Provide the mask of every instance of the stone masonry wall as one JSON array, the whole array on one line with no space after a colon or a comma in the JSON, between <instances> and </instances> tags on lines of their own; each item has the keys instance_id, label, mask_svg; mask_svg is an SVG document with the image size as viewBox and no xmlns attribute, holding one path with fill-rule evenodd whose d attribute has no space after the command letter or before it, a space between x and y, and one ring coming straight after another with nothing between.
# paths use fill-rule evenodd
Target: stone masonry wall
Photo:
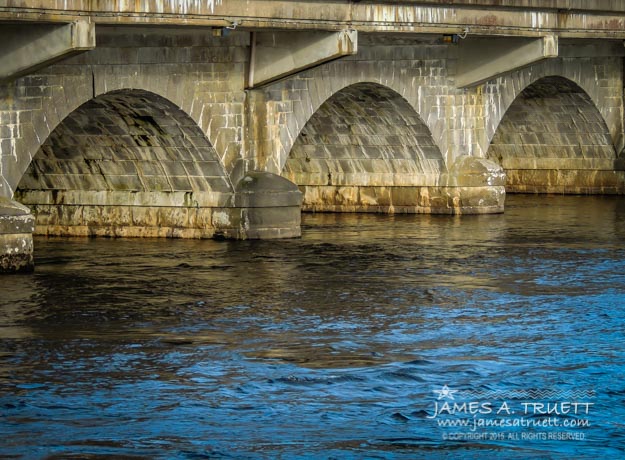
<instances>
[{"instance_id":1,"label":"stone masonry wall","mask_svg":"<svg viewBox=\"0 0 625 460\"><path fill-rule=\"evenodd\" d=\"M590 163L594 160L609 160L612 167L615 157L615 152L608 129L601 115L586 93L570 81L557 77L546 77L526 88L509 108L492 140L488 153L489 158L497 159L505 168L517 168L522 162L527 168L532 162L534 167L555 168L562 166L557 160L567 161L586 160ZM580 161L581 168L584 161Z\"/></svg>"},{"instance_id":2,"label":"stone masonry wall","mask_svg":"<svg viewBox=\"0 0 625 460\"><path fill-rule=\"evenodd\" d=\"M465 159L479 146L477 136L483 134L483 114L477 92L467 92L454 87L455 48L444 44L441 37L413 38L374 37L363 35L357 55L326 64L256 91L258 104L263 107L267 122L256 143L258 167L279 172L299 185L304 195L303 209L312 211L408 213L467 213L502 212L505 193L497 171L490 178L491 166L457 161L462 155ZM372 134L371 138L363 138L362 133Z\"/></svg>"},{"instance_id":3,"label":"stone masonry wall","mask_svg":"<svg viewBox=\"0 0 625 460\"><path fill-rule=\"evenodd\" d=\"M39 150L19 184L15 199L30 206L37 216L36 233L59 234L94 234L95 230L127 236L146 235L205 235L211 227L211 212L208 208L228 204L233 192L233 187L213 147L193 120L169 101L152 93L136 90L126 90L106 93L82 105L61 122ZM207 228L205 233L189 229L198 226L198 221ZM149 227L160 227L160 232Z\"/></svg>"},{"instance_id":4,"label":"stone masonry wall","mask_svg":"<svg viewBox=\"0 0 625 460\"><path fill-rule=\"evenodd\" d=\"M230 210L234 200L233 175L237 181L245 172L244 143L244 80L250 34L234 32L227 36L213 37L209 30L97 27L97 48L0 87L0 178L0 195L10 197L20 184L16 197L32 209L37 218L35 233L71 235L210 237L217 232L237 234L242 211Z\"/></svg>"},{"instance_id":5,"label":"stone masonry wall","mask_svg":"<svg viewBox=\"0 0 625 460\"><path fill-rule=\"evenodd\" d=\"M622 59L611 56L567 57L546 60L474 88L458 89L455 85L457 46L443 42L440 36L360 35L358 54L322 65L259 89L244 90L249 50L249 33L236 31L225 37L215 37L201 29L168 29L98 27L97 31L98 48L0 87L0 195L10 198L38 150L61 121L85 103L101 95L124 90L136 90L158 95L176 106L196 123L213 148L231 183L236 183L246 170L256 169L281 174L293 149L307 122L332 96L353 85L367 83L382 86L401 96L426 126L442 156L441 173L449 171L458 159L467 155L484 158L507 110L524 89L545 77L562 76L582 88L602 116L617 152L621 151L623 143ZM184 177L175 173L159 177Z\"/></svg>"}]
</instances>

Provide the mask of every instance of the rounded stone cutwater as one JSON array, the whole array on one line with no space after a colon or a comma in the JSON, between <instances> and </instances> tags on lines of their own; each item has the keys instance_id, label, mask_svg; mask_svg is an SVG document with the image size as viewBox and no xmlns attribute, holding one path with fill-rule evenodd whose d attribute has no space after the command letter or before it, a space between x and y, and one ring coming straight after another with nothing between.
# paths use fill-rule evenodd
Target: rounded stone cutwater
<instances>
[{"instance_id":1,"label":"rounded stone cutwater","mask_svg":"<svg viewBox=\"0 0 625 460\"><path fill-rule=\"evenodd\" d=\"M34 268L33 245L32 234L34 230L34 217L26 206L20 204L5 197L0 197L0 273L31 272Z\"/></svg>"},{"instance_id":2,"label":"rounded stone cutwater","mask_svg":"<svg viewBox=\"0 0 625 460\"><path fill-rule=\"evenodd\" d=\"M268 172L250 171L244 175L235 187L234 207L222 209L218 219L214 219L216 230L215 237L242 239L259 239L292 238L301 236L301 213L302 195L297 186L285 178Z\"/></svg>"}]
</instances>

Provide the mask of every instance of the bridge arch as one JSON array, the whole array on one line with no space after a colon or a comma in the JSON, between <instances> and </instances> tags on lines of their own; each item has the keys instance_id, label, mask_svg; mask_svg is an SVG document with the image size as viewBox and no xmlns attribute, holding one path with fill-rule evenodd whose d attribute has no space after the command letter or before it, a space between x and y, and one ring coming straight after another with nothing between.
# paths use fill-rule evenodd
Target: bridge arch
<instances>
[{"instance_id":1,"label":"bridge arch","mask_svg":"<svg viewBox=\"0 0 625 460\"><path fill-rule=\"evenodd\" d=\"M440 195L441 178L447 170L444 160L427 125L407 100L395 90L378 83L360 82L340 88L322 103L301 129L281 172L283 176L298 185L303 194L303 209L315 211L362 212L426 212L436 206L437 212L449 212L448 203Z\"/></svg>"},{"instance_id":2,"label":"bridge arch","mask_svg":"<svg viewBox=\"0 0 625 460\"><path fill-rule=\"evenodd\" d=\"M281 174L300 186L330 185L339 186L435 186L445 169L444 161L428 127L410 104L397 92L387 87L373 83L357 83L338 90L320 106L302 128L292 147Z\"/></svg>"},{"instance_id":3,"label":"bridge arch","mask_svg":"<svg viewBox=\"0 0 625 460\"><path fill-rule=\"evenodd\" d=\"M234 187L215 149L195 121L175 104L162 96L143 90L116 90L98 96L82 104L60 122L41 145L21 179L14 198L32 209L36 219L35 233L55 235L153 236L192 237L210 237L214 229L211 210L231 203Z\"/></svg>"},{"instance_id":4,"label":"bridge arch","mask_svg":"<svg viewBox=\"0 0 625 460\"><path fill-rule=\"evenodd\" d=\"M505 104L506 110L490 140L487 158L499 163L507 173L506 190L511 192L586 193L617 193L621 185L614 167L617 155L610 130L604 117L590 94L575 81L562 76L547 75L539 78L533 78L531 83L518 92L514 100Z\"/></svg>"},{"instance_id":5,"label":"bridge arch","mask_svg":"<svg viewBox=\"0 0 625 460\"><path fill-rule=\"evenodd\" d=\"M486 84L485 88L487 109L489 120L486 124L486 151L501 122L511 106L527 88L548 77L556 81L555 88L560 81L565 92L570 92L570 86L572 82L585 96L584 106L590 101L596 111L601 115L611 137L611 141L617 151L622 150L623 138L623 122L620 115L623 109L623 104L620 85L608 85L600 80L606 80L601 76L616 72L619 69L607 69L608 65L605 60L595 60L588 58L569 59L561 58L546 61L523 69Z\"/></svg>"},{"instance_id":6,"label":"bridge arch","mask_svg":"<svg viewBox=\"0 0 625 460\"><path fill-rule=\"evenodd\" d=\"M13 84L0 88L0 129L10 131L10 138L2 142L2 156L0 160L0 196L11 197L30 164L42 145L60 123L81 106L96 98L119 91L138 94L142 91L162 97L184 113L199 127L216 151L224 168L230 175L240 162L243 131L242 121L244 92L242 88L238 91L237 80L227 86L220 79L229 78L228 69L218 75L213 69L216 64L168 62L157 64L150 62L127 65L108 61L118 50L118 39L110 38L104 33L97 49L42 70L38 73L22 77ZM128 32L124 39L141 43L146 40L142 33ZM160 41L154 47L159 50ZM152 55L146 52L146 58Z\"/></svg>"},{"instance_id":7,"label":"bridge arch","mask_svg":"<svg viewBox=\"0 0 625 460\"><path fill-rule=\"evenodd\" d=\"M22 194L28 190L57 190L164 192L207 192L211 191L232 192L232 186L215 150L195 121L170 101L154 93L142 90L120 90L106 93L80 105L55 127L34 156L18 186Z\"/></svg>"},{"instance_id":8,"label":"bridge arch","mask_svg":"<svg viewBox=\"0 0 625 460\"><path fill-rule=\"evenodd\" d=\"M266 165L261 165L261 169L265 169L279 174L283 171L292 149L304 127L326 101L346 89L361 84L370 85L392 91L402 98L427 127L435 145L441 153L446 168L450 151L450 140L442 127L445 99L444 95L433 95L432 91L426 91L423 86L426 81L421 69L411 69L406 63L392 64L388 62L358 61L351 59L343 59L307 71L297 76L270 85L265 91L267 98L266 104L268 125L272 131L267 136L273 144Z\"/></svg>"}]
</instances>

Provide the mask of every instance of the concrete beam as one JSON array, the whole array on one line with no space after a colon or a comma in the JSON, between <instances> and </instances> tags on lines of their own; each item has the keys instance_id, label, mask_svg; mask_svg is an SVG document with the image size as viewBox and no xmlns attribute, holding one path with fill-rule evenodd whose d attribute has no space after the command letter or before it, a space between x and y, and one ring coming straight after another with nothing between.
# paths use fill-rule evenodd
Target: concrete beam
<instances>
[{"instance_id":1,"label":"concrete beam","mask_svg":"<svg viewBox=\"0 0 625 460\"><path fill-rule=\"evenodd\" d=\"M67 24L3 24L0 29L0 81L11 80L30 73L72 55L95 48L95 28L93 23L82 21L78 21Z\"/></svg>"},{"instance_id":2,"label":"concrete beam","mask_svg":"<svg viewBox=\"0 0 625 460\"><path fill-rule=\"evenodd\" d=\"M251 58L248 87L252 88L297 73L301 71L341 57L356 54L357 50L357 32L353 30L346 30L338 32L312 31L300 32L253 32Z\"/></svg>"},{"instance_id":3,"label":"concrete beam","mask_svg":"<svg viewBox=\"0 0 625 460\"><path fill-rule=\"evenodd\" d=\"M313 30L338 31L351 27L361 32L455 34L460 33L468 27L474 35L539 37L552 32L563 38L625 39L625 18L623 6L625 0L487 0L408 0L393 2L386 0L350 1L324 0L283 1L271 0L187 0L183 1L161 0L13 0L0 2L0 21L68 22L87 18L98 25L139 25L221 27L231 26L235 22L242 28L249 30Z\"/></svg>"},{"instance_id":4,"label":"concrete beam","mask_svg":"<svg viewBox=\"0 0 625 460\"><path fill-rule=\"evenodd\" d=\"M236 22L240 28L248 30L314 30L339 31L349 27L361 32L451 34L461 33L468 27L473 35L539 37L551 33L563 38L625 39L624 0L493 0L406 0L393 2L386 0L351 1L321 0L284 1L272 0L186 0L182 1L162 0L0 0L0 21L67 22L88 19L98 25L129 25L227 27Z\"/></svg>"},{"instance_id":5,"label":"concrete beam","mask_svg":"<svg viewBox=\"0 0 625 460\"><path fill-rule=\"evenodd\" d=\"M469 37L459 42L458 47L458 65L456 79L456 86L460 88L464 87L475 86L504 74L511 72L548 58L558 57L558 36L548 35L537 39L517 37L497 38L475 38Z\"/></svg>"}]
</instances>

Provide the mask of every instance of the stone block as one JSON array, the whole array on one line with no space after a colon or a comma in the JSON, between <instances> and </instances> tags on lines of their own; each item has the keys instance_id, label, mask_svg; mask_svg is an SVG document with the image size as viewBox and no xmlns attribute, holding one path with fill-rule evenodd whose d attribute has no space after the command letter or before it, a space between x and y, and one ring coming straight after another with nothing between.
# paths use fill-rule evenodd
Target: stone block
<instances>
[{"instance_id":1,"label":"stone block","mask_svg":"<svg viewBox=\"0 0 625 460\"><path fill-rule=\"evenodd\" d=\"M132 207L132 220L134 225L142 227L158 227L158 208L150 207Z\"/></svg>"},{"instance_id":2,"label":"stone block","mask_svg":"<svg viewBox=\"0 0 625 460\"><path fill-rule=\"evenodd\" d=\"M144 176L142 179L144 185L147 190L154 191L160 191L158 192L167 191L173 191L171 186L167 177L163 176Z\"/></svg>"},{"instance_id":3,"label":"stone block","mask_svg":"<svg viewBox=\"0 0 625 460\"><path fill-rule=\"evenodd\" d=\"M188 177L186 176L175 176L168 179L175 191L193 191L193 187Z\"/></svg>"},{"instance_id":4,"label":"stone block","mask_svg":"<svg viewBox=\"0 0 625 460\"><path fill-rule=\"evenodd\" d=\"M111 175L106 176L106 180L109 185L108 189L115 190L132 190L139 191L144 189L144 186L138 176L131 176Z\"/></svg>"},{"instance_id":5,"label":"stone block","mask_svg":"<svg viewBox=\"0 0 625 460\"><path fill-rule=\"evenodd\" d=\"M192 188L194 192L210 192L212 189L210 181L205 178L201 176L189 176L188 178L191 184Z\"/></svg>"},{"instance_id":6,"label":"stone block","mask_svg":"<svg viewBox=\"0 0 625 460\"><path fill-rule=\"evenodd\" d=\"M180 207L172 208L157 208L157 217L158 227L170 227L187 228L189 220L188 215L188 209Z\"/></svg>"}]
</instances>

